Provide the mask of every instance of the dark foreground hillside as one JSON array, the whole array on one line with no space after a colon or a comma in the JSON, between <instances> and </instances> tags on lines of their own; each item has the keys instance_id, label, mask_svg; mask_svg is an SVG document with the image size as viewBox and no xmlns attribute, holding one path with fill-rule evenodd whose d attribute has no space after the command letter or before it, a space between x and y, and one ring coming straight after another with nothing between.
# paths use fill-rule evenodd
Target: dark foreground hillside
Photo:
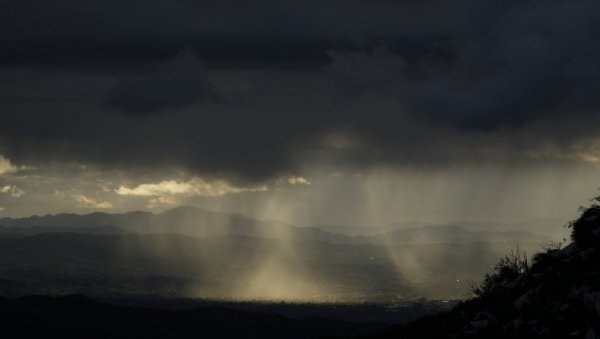
<instances>
[{"instance_id":1,"label":"dark foreground hillside","mask_svg":"<svg viewBox=\"0 0 600 339\"><path fill-rule=\"evenodd\" d=\"M274 314L244 312L223 308L201 308L179 311L173 311L116 306L97 302L82 296L75 295L66 297L56 298L37 296L30 296L13 299L0 299L0 337L5 338L115 338L149 338L283 338L308 338L328 336L340 336L344 337L376 331L382 325L374 324L361 324L316 318L297 320Z\"/></svg>"},{"instance_id":2,"label":"dark foreground hillside","mask_svg":"<svg viewBox=\"0 0 600 339\"><path fill-rule=\"evenodd\" d=\"M476 298L462 303L449 312L422 318L406 326L398 326L363 338L584 338L589 339L600 338L600 206L596 204L584 210L580 218L572 223L572 243L561 249L557 246L533 257L533 263L529 265L525 256L517 252L508 255L497 264L495 274L487 275L481 285L475 288ZM600 203L600 196L594 202Z\"/></svg>"}]
</instances>

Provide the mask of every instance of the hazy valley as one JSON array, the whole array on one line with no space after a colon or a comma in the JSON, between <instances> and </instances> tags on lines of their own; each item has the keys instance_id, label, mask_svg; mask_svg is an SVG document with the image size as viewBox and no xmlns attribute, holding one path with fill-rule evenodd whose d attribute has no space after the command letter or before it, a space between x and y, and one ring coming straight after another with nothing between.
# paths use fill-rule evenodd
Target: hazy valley
<instances>
[{"instance_id":1,"label":"hazy valley","mask_svg":"<svg viewBox=\"0 0 600 339\"><path fill-rule=\"evenodd\" d=\"M522 231L471 231L459 226L427 226L397 229L369 235L350 235L325 231L318 228L306 228L273 221L260 221L235 214L217 213L195 208L179 208L158 214L139 212L120 214L95 213L86 215L67 214L19 219L0 218L0 295L12 297L30 293L59 295L79 293L91 296L135 296L152 295L166 297L248 301L345 302L381 302L390 304L423 298L436 299L464 298L470 290L470 283L479 281L501 256L518 246L528 253L538 252L552 238Z\"/></svg>"}]
</instances>

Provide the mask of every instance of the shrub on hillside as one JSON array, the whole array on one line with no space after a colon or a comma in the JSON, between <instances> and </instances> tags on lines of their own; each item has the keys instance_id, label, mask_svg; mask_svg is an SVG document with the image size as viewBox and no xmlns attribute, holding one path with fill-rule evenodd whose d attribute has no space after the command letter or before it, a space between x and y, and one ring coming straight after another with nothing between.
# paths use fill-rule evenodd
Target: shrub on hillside
<instances>
[{"instance_id":1,"label":"shrub on hillside","mask_svg":"<svg viewBox=\"0 0 600 339\"><path fill-rule=\"evenodd\" d=\"M481 284L472 286L472 291L476 296L483 297L495 294L495 291L499 290L522 274L528 274L530 269L528 258L525 252L521 252L517 246L517 249L512 251L504 257L495 265L493 274L487 273L484 278Z\"/></svg>"},{"instance_id":2,"label":"shrub on hillside","mask_svg":"<svg viewBox=\"0 0 600 339\"><path fill-rule=\"evenodd\" d=\"M571 237L578 248L588 248L598 244L600 236L600 195L592 199L592 205L586 208L582 207L580 209L582 212L581 216L577 219L567 225L572 229Z\"/></svg>"}]
</instances>

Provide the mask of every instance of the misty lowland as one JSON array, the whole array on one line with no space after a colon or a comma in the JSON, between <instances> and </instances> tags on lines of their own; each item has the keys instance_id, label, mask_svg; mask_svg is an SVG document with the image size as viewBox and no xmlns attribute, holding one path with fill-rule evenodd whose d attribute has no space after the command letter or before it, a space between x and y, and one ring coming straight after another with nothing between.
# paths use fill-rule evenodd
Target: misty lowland
<instances>
[{"instance_id":1,"label":"misty lowland","mask_svg":"<svg viewBox=\"0 0 600 339\"><path fill-rule=\"evenodd\" d=\"M1 269L0 292L6 295L16 295L25 293L54 294L79 293L98 296L125 295L133 296L156 295L171 297L190 297L247 301L255 300L346 303L351 302L403 302L422 298L452 300L462 298L469 292L470 282L478 281L502 255L519 246L524 252L535 253L554 238L521 231L472 231L456 225L430 226L403 228L367 235L355 235L326 231L316 227L298 227L281 222L256 220L240 215L210 212L200 209L183 207L156 214L137 212L118 214L95 213L84 215L67 214L19 219L0 219L0 255Z\"/></svg>"},{"instance_id":2,"label":"misty lowland","mask_svg":"<svg viewBox=\"0 0 600 339\"><path fill-rule=\"evenodd\" d=\"M224 337L276 337L303 338L321 336L351 337L362 335L375 338L402 337L443 337L451 332L460 337L493 337L567 334L577 331L583 323L587 334L597 332L598 272L597 262L600 251L600 207L593 205L571 224L573 243L524 231L475 231L456 225L423 225L416 227L396 224L381 228L355 230L341 226L300 227L278 221L262 221L237 214L214 212L192 207L180 207L156 214L146 212L67 214L0 219L0 312L5 326L33 337L46 334L64 337L141 337L148 338L197 336ZM540 317L528 313L532 306L541 303L545 311L553 314ZM40 326L27 328L32 320Z\"/></svg>"}]
</instances>

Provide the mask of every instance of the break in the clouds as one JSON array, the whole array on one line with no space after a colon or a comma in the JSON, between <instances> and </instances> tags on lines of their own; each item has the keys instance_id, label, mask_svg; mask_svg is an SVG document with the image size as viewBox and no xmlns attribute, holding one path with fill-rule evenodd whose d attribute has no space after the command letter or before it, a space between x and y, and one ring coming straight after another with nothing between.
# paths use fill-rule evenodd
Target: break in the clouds
<instances>
[{"instance_id":1,"label":"break in the clouds","mask_svg":"<svg viewBox=\"0 0 600 339\"><path fill-rule=\"evenodd\" d=\"M14 185L6 185L8 186L0 187L0 193L8 194L12 197L14 197L18 198L24 195L26 192L20 188Z\"/></svg>"},{"instance_id":2,"label":"break in the clouds","mask_svg":"<svg viewBox=\"0 0 600 339\"><path fill-rule=\"evenodd\" d=\"M216 196L220 196L231 193L238 193L246 191L263 191L268 190L266 186L251 187L249 188L236 187L222 180L218 180L210 182L199 178L194 178L188 181L180 181L172 180L162 181L158 183L146 183L138 185L132 188L125 186L121 186L115 190L116 194L127 196L158 197L179 196L177 195L190 196L205 196L209 197Z\"/></svg>"},{"instance_id":3,"label":"break in the clouds","mask_svg":"<svg viewBox=\"0 0 600 339\"><path fill-rule=\"evenodd\" d=\"M0 175L14 173L19 169L14 165L12 164L10 160L1 155L0 156Z\"/></svg>"},{"instance_id":4,"label":"break in the clouds","mask_svg":"<svg viewBox=\"0 0 600 339\"><path fill-rule=\"evenodd\" d=\"M38 177L53 176L42 169L73 164L92 167L108 179L64 199L82 206L119 209L125 198L151 200L152 206L182 203L186 199L251 194L282 179L290 186L318 188L320 183L312 178L338 173L361 176L378 170L405 171L420 169L437 173L462 168L508 167L522 170L558 168L597 170L600 140L597 132L600 104L600 3L594 0L436 1L235 1L155 0L133 3L120 1L25 0L5 2L0 7L0 176L15 176L21 163L39 168ZM27 182L2 181L0 187L21 187L31 195ZM50 190L69 191L69 186Z\"/></svg>"},{"instance_id":5,"label":"break in the clouds","mask_svg":"<svg viewBox=\"0 0 600 339\"><path fill-rule=\"evenodd\" d=\"M97 201L96 199L88 197L82 194L76 194L72 195L72 197L79 205L80 207L94 209L112 209L113 207L111 203L104 201Z\"/></svg>"},{"instance_id":6,"label":"break in the clouds","mask_svg":"<svg viewBox=\"0 0 600 339\"><path fill-rule=\"evenodd\" d=\"M193 197L219 197L230 194L237 194L245 192L264 192L269 189L267 185L254 186L250 187L236 187L223 180L206 180L197 177L187 180L166 180L156 183L143 183L133 187L122 185L115 189L115 193L121 196L127 196L141 198L148 198L146 207L152 209L166 206L167 207L183 203Z\"/></svg>"}]
</instances>

